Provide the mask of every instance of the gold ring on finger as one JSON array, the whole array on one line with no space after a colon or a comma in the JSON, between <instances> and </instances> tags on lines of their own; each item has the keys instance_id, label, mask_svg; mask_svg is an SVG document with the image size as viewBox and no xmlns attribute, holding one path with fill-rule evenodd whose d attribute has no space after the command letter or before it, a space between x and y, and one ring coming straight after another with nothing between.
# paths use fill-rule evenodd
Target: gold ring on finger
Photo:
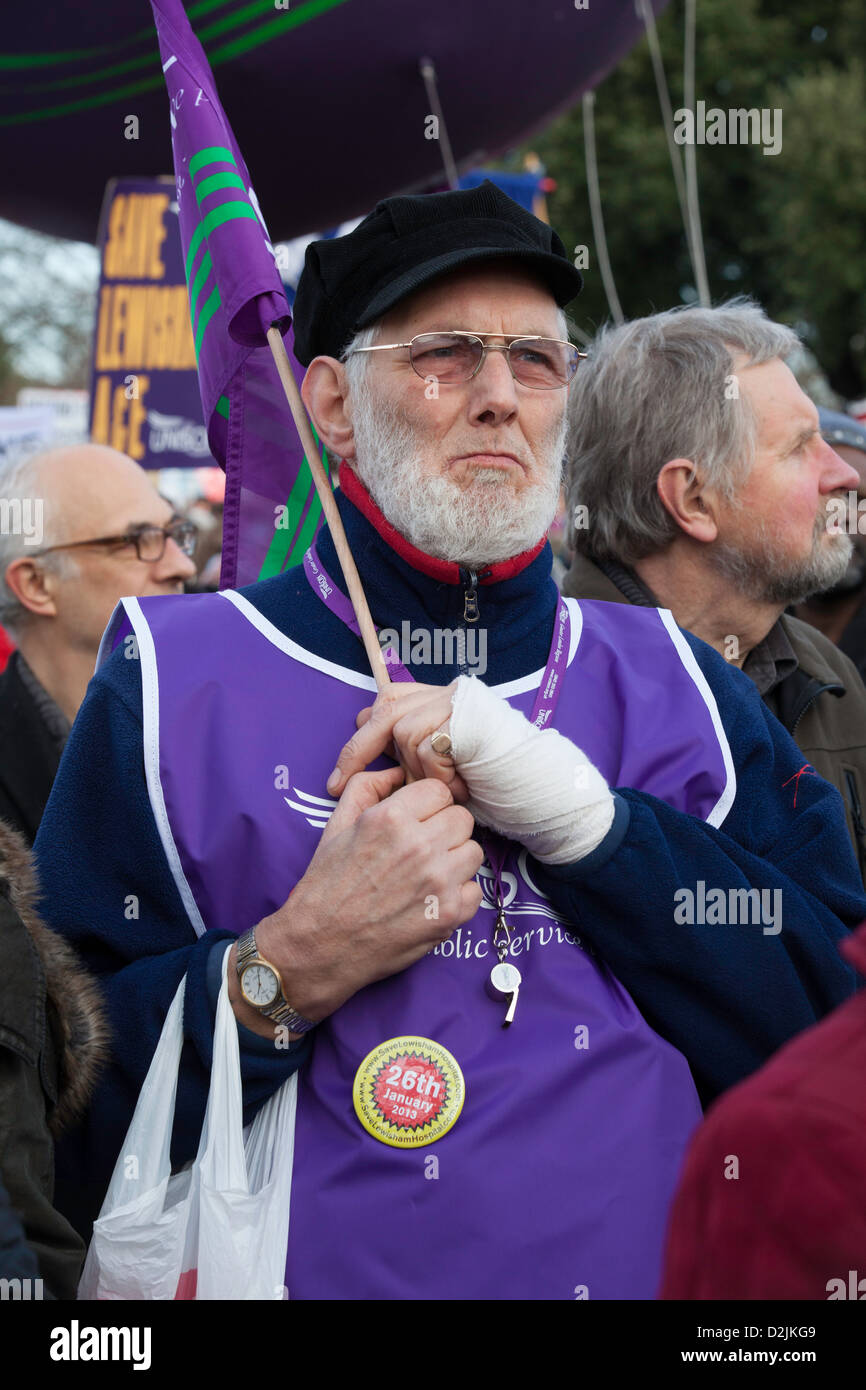
<instances>
[{"instance_id":1,"label":"gold ring on finger","mask_svg":"<svg viewBox=\"0 0 866 1390\"><path fill-rule=\"evenodd\" d=\"M434 751L439 756L453 758L452 753L452 741L448 733L442 730L438 730L431 736L431 744Z\"/></svg>"}]
</instances>

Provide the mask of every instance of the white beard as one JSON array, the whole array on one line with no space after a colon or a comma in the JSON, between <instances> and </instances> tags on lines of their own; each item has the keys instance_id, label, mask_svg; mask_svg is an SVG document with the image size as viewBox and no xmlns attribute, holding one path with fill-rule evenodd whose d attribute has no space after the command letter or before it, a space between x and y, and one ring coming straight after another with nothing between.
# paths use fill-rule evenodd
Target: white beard
<instances>
[{"instance_id":1,"label":"white beard","mask_svg":"<svg viewBox=\"0 0 866 1390\"><path fill-rule=\"evenodd\" d=\"M394 409L374 400L366 384L352 399L352 419L356 448L355 471L386 518L412 545L429 555L474 569L507 560L532 548L545 536L556 514L559 500L567 426L566 410L540 446L540 456L547 466L542 481L515 492L504 470L481 466L472 471L472 482L461 488L447 477L427 474L416 435Z\"/></svg>"}]
</instances>

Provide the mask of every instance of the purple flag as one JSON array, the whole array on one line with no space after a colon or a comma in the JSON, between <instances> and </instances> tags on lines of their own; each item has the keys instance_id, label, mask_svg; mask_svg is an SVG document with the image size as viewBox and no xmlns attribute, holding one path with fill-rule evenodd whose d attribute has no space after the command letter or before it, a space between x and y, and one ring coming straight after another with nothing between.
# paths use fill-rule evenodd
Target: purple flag
<instances>
[{"instance_id":1,"label":"purple flag","mask_svg":"<svg viewBox=\"0 0 866 1390\"><path fill-rule=\"evenodd\" d=\"M151 0L168 92L180 228L202 403L211 451L227 472L221 586L232 587L274 575L299 562L321 522L321 508L265 336L269 325L278 320L297 381L304 372L292 353L291 316L267 231L246 166L219 101L207 57L192 31L181 0Z\"/></svg>"}]
</instances>

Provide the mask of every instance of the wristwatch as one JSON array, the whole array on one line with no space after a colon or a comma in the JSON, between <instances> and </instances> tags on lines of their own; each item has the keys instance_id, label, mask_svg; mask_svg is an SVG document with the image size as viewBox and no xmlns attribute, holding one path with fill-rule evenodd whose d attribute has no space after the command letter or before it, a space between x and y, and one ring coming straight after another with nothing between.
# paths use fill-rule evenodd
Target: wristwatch
<instances>
[{"instance_id":1,"label":"wristwatch","mask_svg":"<svg viewBox=\"0 0 866 1390\"><path fill-rule=\"evenodd\" d=\"M280 975L277 969L259 954L255 939L255 927L238 937L236 965L241 992L245 1001L263 1015L294 1033L305 1034L317 1025L294 1010L285 996Z\"/></svg>"}]
</instances>

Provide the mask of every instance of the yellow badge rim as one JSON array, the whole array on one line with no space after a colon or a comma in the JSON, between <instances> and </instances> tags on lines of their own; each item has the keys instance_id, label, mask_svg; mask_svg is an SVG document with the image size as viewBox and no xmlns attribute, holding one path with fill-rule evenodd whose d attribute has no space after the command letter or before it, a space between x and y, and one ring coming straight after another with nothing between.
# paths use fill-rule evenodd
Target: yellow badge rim
<instances>
[{"instance_id":1,"label":"yellow badge rim","mask_svg":"<svg viewBox=\"0 0 866 1390\"><path fill-rule=\"evenodd\" d=\"M401 1035L380 1043L367 1054L356 1071L353 1086L354 1109L364 1129L376 1140L388 1146L403 1149L424 1147L437 1141L450 1131L461 1114L465 1098L465 1081L460 1067L452 1053L441 1044L421 1035ZM390 1120L382 1111L375 1098L375 1087L385 1067L396 1064L408 1054L420 1056L438 1068L446 1084L446 1096L435 1118L422 1125L404 1126Z\"/></svg>"}]
</instances>

